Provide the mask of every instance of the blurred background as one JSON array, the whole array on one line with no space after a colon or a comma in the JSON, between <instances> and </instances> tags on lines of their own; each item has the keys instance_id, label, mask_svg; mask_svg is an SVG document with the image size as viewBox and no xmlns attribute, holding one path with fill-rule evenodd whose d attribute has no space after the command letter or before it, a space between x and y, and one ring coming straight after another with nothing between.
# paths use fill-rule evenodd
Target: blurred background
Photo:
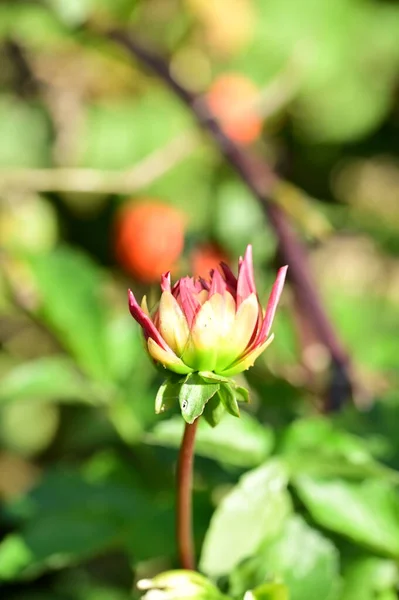
<instances>
[{"instance_id":1,"label":"blurred background","mask_svg":"<svg viewBox=\"0 0 399 600\"><path fill-rule=\"evenodd\" d=\"M144 354L138 328L127 311L126 289L148 295L150 307L157 303L160 273L171 269L174 278L191 273L204 276L223 259L234 268L247 243L252 243L259 294L264 306L279 263L276 235L258 202L186 108L158 78L107 36L110 29L126 29L168 61L171 75L190 92L200 95L231 139L282 173L272 196L308 253L311 274L337 337L350 356L355 396L327 421L361 437L364 447L395 471L399 466L399 344L399 4L386 0L0 0L0 588L6 600L121 600L132 597L134 581L177 565L173 527L174 465L183 422L175 409L161 417L154 414L154 398L161 379ZM275 342L247 376L253 400L238 424L230 417L218 429L200 429L196 478L196 538L199 551L214 508L242 474L281 450L284 438L298 422L313 428L330 384L330 354L306 324L313 318L298 309L293 288L287 285L274 327ZM398 559L397 537L393 550L370 539L354 536L364 550ZM391 595L346 595L345 599L396 598L397 573L389 560ZM345 526L332 528L336 545L345 558ZM299 509L322 528L329 526L300 503ZM322 443L328 434L313 435L305 428L304 439ZM294 590L293 599L314 598ZM325 598L316 585L315 600ZM373 585L374 575L361 580Z\"/></svg>"}]
</instances>

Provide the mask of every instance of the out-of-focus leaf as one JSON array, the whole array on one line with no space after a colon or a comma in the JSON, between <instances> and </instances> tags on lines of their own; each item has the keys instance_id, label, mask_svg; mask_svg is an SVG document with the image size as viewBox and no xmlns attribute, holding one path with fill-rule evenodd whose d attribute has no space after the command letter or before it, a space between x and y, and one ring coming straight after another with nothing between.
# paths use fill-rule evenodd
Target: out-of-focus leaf
<instances>
[{"instance_id":1,"label":"out-of-focus leaf","mask_svg":"<svg viewBox=\"0 0 399 600\"><path fill-rule=\"evenodd\" d=\"M7 448L27 456L34 455L46 449L53 439L58 428L59 422L59 412L57 407L53 404L38 402L23 401L25 402L10 403L3 405L0 410L0 438L2 445Z\"/></svg>"},{"instance_id":2,"label":"out-of-focus leaf","mask_svg":"<svg viewBox=\"0 0 399 600\"><path fill-rule=\"evenodd\" d=\"M138 160L163 147L176 136L181 135L184 130L190 126L190 118L187 112L175 99L162 88L158 88L135 102L127 101L94 105L88 108L84 134L81 138L81 165L89 167L103 169L119 169L132 167ZM128 122L130 127L125 127ZM152 127L147 127L150 122Z\"/></svg>"},{"instance_id":3,"label":"out-of-focus leaf","mask_svg":"<svg viewBox=\"0 0 399 600\"><path fill-rule=\"evenodd\" d=\"M61 0L47 0L47 3L65 24L73 27L74 26L82 25L89 15L92 2L92 0L70 0L66 3Z\"/></svg>"},{"instance_id":4,"label":"out-of-focus leaf","mask_svg":"<svg viewBox=\"0 0 399 600\"><path fill-rule=\"evenodd\" d=\"M18 199L18 203L11 204L2 207L0 214L0 237L2 246L12 251L14 250L19 251L43 252L50 251L54 246L58 237L58 229L57 216L54 208L45 198L38 195L32 194Z\"/></svg>"},{"instance_id":5,"label":"out-of-focus leaf","mask_svg":"<svg viewBox=\"0 0 399 600\"><path fill-rule=\"evenodd\" d=\"M106 328L107 360L109 368L115 380L126 381L127 377L137 370L137 363L139 362L142 351L142 340L139 328L135 327L131 317L126 310L126 314L121 314L109 319Z\"/></svg>"},{"instance_id":6,"label":"out-of-focus leaf","mask_svg":"<svg viewBox=\"0 0 399 600\"><path fill-rule=\"evenodd\" d=\"M371 293L360 295L355 294L349 295L341 289L338 294L336 288L326 293L326 300L333 319L340 331L349 349L357 356L357 360L372 369L397 370L397 347L396 340L399 333L398 307L396 303L387 300ZM362 310L358 311L360 302Z\"/></svg>"},{"instance_id":7,"label":"out-of-focus leaf","mask_svg":"<svg viewBox=\"0 0 399 600\"><path fill-rule=\"evenodd\" d=\"M159 555L174 552L173 531L169 508L161 502L154 501L136 485L107 480L90 483L74 471L61 471L47 475L41 485L18 503L8 507L9 517L21 520L20 535L11 534L0 545L0 581L33 575L49 568L59 568L96 555L109 548L118 547L129 551L134 560L142 560Z\"/></svg>"},{"instance_id":8,"label":"out-of-focus leaf","mask_svg":"<svg viewBox=\"0 0 399 600\"><path fill-rule=\"evenodd\" d=\"M237 62L236 67L243 68L245 72L256 77L263 86L273 80L277 89L281 92L280 109L286 109L294 97L296 101L293 113L293 122L303 137L317 141L329 142L352 141L358 139L379 125L392 104L399 53L396 41L399 21L399 11L396 5L339 0L332 2L325 0L316 4L311 0L300 0L296 3L289 0L272 0L255 3L259 12L257 20L256 37L252 46ZM285 93L289 73L289 94ZM269 61L262 61L262 56L269 56ZM292 83L293 79L296 83L296 89ZM266 32L264 23L268 24Z\"/></svg>"},{"instance_id":9,"label":"out-of-focus leaf","mask_svg":"<svg viewBox=\"0 0 399 600\"><path fill-rule=\"evenodd\" d=\"M66 29L56 15L47 8L41 4L26 2L12 2L5 2L3 8L7 33L24 47L27 46L33 48L52 48L59 47L71 40L70 32Z\"/></svg>"},{"instance_id":10,"label":"out-of-focus leaf","mask_svg":"<svg viewBox=\"0 0 399 600\"><path fill-rule=\"evenodd\" d=\"M238 596L250 586L254 587L272 578L283 581L289 591L289 600L332 600L337 598L340 580L338 551L329 540L317 531L308 526L300 517L294 516L287 522L281 535L276 539L262 545L255 555L242 563L230 575L231 591L234 596Z\"/></svg>"},{"instance_id":11,"label":"out-of-focus leaf","mask_svg":"<svg viewBox=\"0 0 399 600\"><path fill-rule=\"evenodd\" d=\"M225 248L235 255L239 255L250 239L253 245L255 259L260 260L271 257L275 250L275 239L273 233L265 231L267 224L261 209L252 195L243 184L238 181L228 180L219 185L217 193L214 228L218 238Z\"/></svg>"},{"instance_id":12,"label":"out-of-focus leaf","mask_svg":"<svg viewBox=\"0 0 399 600\"><path fill-rule=\"evenodd\" d=\"M396 491L393 487L381 480L369 479L359 483L337 479L318 479L305 476L300 476L294 480L295 487L302 501L314 519L319 525L348 537L356 542L374 550L394 556L399 556L399 499Z\"/></svg>"},{"instance_id":13,"label":"out-of-focus leaf","mask_svg":"<svg viewBox=\"0 0 399 600\"><path fill-rule=\"evenodd\" d=\"M368 476L379 476L388 481L399 483L399 478L397 472L379 463L372 457L366 441L335 426L329 419L322 417L312 417L296 421L287 429L283 439L282 451L294 476L302 474L325 476L340 476L361 479Z\"/></svg>"},{"instance_id":14,"label":"out-of-focus leaf","mask_svg":"<svg viewBox=\"0 0 399 600\"><path fill-rule=\"evenodd\" d=\"M386 559L370 556L353 559L344 570L343 575L343 587L340 600L384 600L386 592L394 594L399 581L399 575L398 568L394 561Z\"/></svg>"},{"instance_id":15,"label":"out-of-focus leaf","mask_svg":"<svg viewBox=\"0 0 399 600\"><path fill-rule=\"evenodd\" d=\"M251 467L259 465L269 454L273 445L273 435L271 429L258 423L256 419L241 411L241 419L236 419L226 414L215 428L210 428L208 424L201 420L199 424L196 439L195 452L200 455L217 460L222 463L243 467ZM185 424L179 415L167 420L159 422L145 439L150 443L170 446L179 448L181 441Z\"/></svg>"},{"instance_id":16,"label":"out-of-focus leaf","mask_svg":"<svg viewBox=\"0 0 399 600\"><path fill-rule=\"evenodd\" d=\"M24 400L35 401L57 401L62 400L73 401L77 400L91 402L101 399L95 393L95 389L76 369L72 361L65 357L59 356L52 356L38 359L34 361L19 364L10 369L2 378L0 390L0 405L2 404Z\"/></svg>"},{"instance_id":17,"label":"out-of-focus leaf","mask_svg":"<svg viewBox=\"0 0 399 600\"><path fill-rule=\"evenodd\" d=\"M100 287L102 283L102 277L96 266L84 255L65 247L56 250L49 255L31 258L30 264L38 289L40 304L40 315L59 338L64 346L68 348L84 371L91 377L104 381L110 374L105 337L106 313L100 297Z\"/></svg>"},{"instance_id":18,"label":"out-of-focus leaf","mask_svg":"<svg viewBox=\"0 0 399 600\"><path fill-rule=\"evenodd\" d=\"M0 98L0 139L8 141L0 145L0 167L8 166L37 167L48 166L50 162L49 144L51 135L49 121L44 111L39 105L20 100L9 95L2 94Z\"/></svg>"},{"instance_id":19,"label":"out-of-focus leaf","mask_svg":"<svg viewBox=\"0 0 399 600\"><path fill-rule=\"evenodd\" d=\"M217 508L213 516L203 545L200 564L201 570L212 576L227 574L243 560L258 551L260 544L267 539L272 540L280 534L283 527L291 510L290 498L286 489L287 483L287 475L282 464L276 461L272 461L245 474L238 483L223 499Z\"/></svg>"}]
</instances>

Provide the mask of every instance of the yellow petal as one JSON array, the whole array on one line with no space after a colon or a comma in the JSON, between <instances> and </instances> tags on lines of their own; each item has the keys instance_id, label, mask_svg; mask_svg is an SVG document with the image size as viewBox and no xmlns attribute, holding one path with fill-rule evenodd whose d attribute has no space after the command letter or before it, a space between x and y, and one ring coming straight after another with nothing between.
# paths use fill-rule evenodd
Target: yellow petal
<instances>
[{"instance_id":1,"label":"yellow petal","mask_svg":"<svg viewBox=\"0 0 399 600\"><path fill-rule=\"evenodd\" d=\"M162 292L159 309L159 329L162 336L175 353L179 356L181 355L187 342L189 334L188 324L185 316L179 305L173 295L168 291Z\"/></svg>"},{"instance_id":2,"label":"yellow petal","mask_svg":"<svg viewBox=\"0 0 399 600\"><path fill-rule=\"evenodd\" d=\"M253 334L257 321L259 313L259 306L257 298L255 294L250 294L241 304L227 333L221 340L221 347L217 364L218 370L222 370L233 362L243 354Z\"/></svg>"},{"instance_id":3,"label":"yellow petal","mask_svg":"<svg viewBox=\"0 0 399 600\"><path fill-rule=\"evenodd\" d=\"M187 374L192 372L192 369L183 363L184 362L174 354L163 349L150 337L147 342L148 351L150 355L155 361L160 363L167 369L176 373L181 374Z\"/></svg>"},{"instance_id":4,"label":"yellow petal","mask_svg":"<svg viewBox=\"0 0 399 600\"><path fill-rule=\"evenodd\" d=\"M190 334L187 344L182 355L184 362L192 367L196 370L205 370L212 371L216 363L217 352L218 348L218 325L217 318L213 310L213 305L207 300L202 306L196 316Z\"/></svg>"},{"instance_id":5,"label":"yellow petal","mask_svg":"<svg viewBox=\"0 0 399 600\"><path fill-rule=\"evenodd\" d=\"M270 344L274 338L274 333L264 342L264 344L258 347L251 352L244 358L240 360L223 370L217 372L226 377L230 377L236 374L248 369L253 366L255 361L260 355Z\"/></svg>"},{"instance_id":6,"label":"yellow petal","mask_svg":"<svg viewBox=\"0 0 399 600\"><path fill-rule=\"evenodd\" d=\"M148 307L147 301L147 297L144 295L141 302L141 308L145 313L146 315L150 317L150 313Z\"/></svg>"}]
</instances>

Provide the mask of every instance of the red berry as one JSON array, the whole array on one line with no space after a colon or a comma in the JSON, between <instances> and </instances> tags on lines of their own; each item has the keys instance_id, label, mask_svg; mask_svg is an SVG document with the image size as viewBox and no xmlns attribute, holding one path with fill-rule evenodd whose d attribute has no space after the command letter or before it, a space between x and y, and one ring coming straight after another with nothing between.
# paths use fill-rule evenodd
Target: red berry
<instances>
[{"instance_id":1,"label":"red berry","mask_svg":"<svg viewBox=\"0 0 399 600\"><path fill-rule=\"evenodd\" d=\"M196 247L192 252L190 257L192 274L195 277L201 276L205 279L209 279L209 272L213 269L217 269L221 262L229 263L229 260L224 252L215 244L207 243Z\"/></svg>"},{"instance_id":2,"label":"red berry","mask_svg":"<svg viewBox=\"0 0 399 600\"><path fill-rule=\"evenodd\" d=\"M215 80L207 95L208 105L211 111L218 119L225 133L233 140L242 144L248 144L256 140L260 136L262 128L262 120L254 113L254 104L258 96L259 92L255 84L246 77L238 73L223 74Z\"/></svg>"},{"instance_id":3,"label":"red berry","mask_svg":"<svg viewBox=\"0 0 399 600\"><path fill-rule=\"evenodd\" d=\"M143 282L149 283L159 280L161 274L173 268L183 249L184 243L184 235L185 217L179 210L158 200L148 199L130 203L124 206L117 216L114 239L115 255L120 265L128 272Z\"/></svg>"}]
</instances>

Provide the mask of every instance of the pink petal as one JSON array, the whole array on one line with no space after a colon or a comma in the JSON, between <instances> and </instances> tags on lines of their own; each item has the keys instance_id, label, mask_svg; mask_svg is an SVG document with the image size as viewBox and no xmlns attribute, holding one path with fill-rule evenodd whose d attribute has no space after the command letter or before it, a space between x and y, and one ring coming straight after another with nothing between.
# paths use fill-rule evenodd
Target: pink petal
<instances>
[{"instance_id":1,"label":"pink petal","mask_svg":"<svg viewBox=\"0 0 399 600\"><path fill-rule=\"evenodd\" d=\"M275 282L273 285L272 289L267 306L266 311L264 322L263 321L261 332L266 338L269 334L275 314L283 289L287 272L288 266L284 266L279 269Z\"/></svg>"},{"instance_id":2,"label":"pink petal","mask_svg":"<svg viewBox=\"0 0 399 600\"><path fill-rule=\"evenodd\" d=\"M237 309L242 301L246 298L252 293L256 293L256 288L254 280L253 266L252 255L252 246L248 244L245 254L244 259L240 258L239 265L239 272L237 282Z\"/></svg>"},{"instance_id":3,"label":"pink petal","mask_svg":"<svg viewBox=\"0 0 399 600\"><path fill-rule=\"evenodd\" d=\"M285 266L279 269L276 279L273 285L271 293L268 302L264 319L261 327L254 341L247 347L246 353L250 352L256 347L264 343L268 336L271 328L274 317L281 295L283 289L288 266Z\"/></svg>"},{"instance_id":4,"label":"pink petal","mask_svg":"<svg viewBox=\"0 0 399 600\"><path fill-rule=\"evenodd\" d=\"M204 278L200 277L199 276L199 281L201 284L203 290L209 291L210 288L210 284Z\"/></svg>"},{"instance_id":5,"label":"pink petal","mask_svg":"<svg viewBox=\"0 0 399 600\"><path fill-rule=\"evenodd\" d=\"M144 312L138 304L136 300L132 291L128 289L129 309L131 314L136 321L140 324L144 331L145 339L151 338L160 346L167 351L171 351L169 347L164 340L159 332L156 328L150 317Z\"/></svg>"},{"instance_id":6,"label":"pink petal","mask_svg":"<svg viewBox=\"0 0 399 600\"><path fill-rule=\"evenodd\" d=\"M210 298L215 294L217 293L223 295L226 290L227 286L225 281L219 271L217 269L213 271L210 289L209 290L209 298Z\"/></svg>"},{"instance_id":7,"label":"pink petal","mask_svg":"<svg viewBox=\"0 0 399 600\"><path fill-rule=\"evenodd\" d=\"M223 272L224 278L225 279L228 291L232 294L234 298L236 297L237 285L237 279L227 264L221 261L220 266Z\"/></svg>"},{"instance_id":8,"label":"pink petal","mask_svg":"<svg viewBox=\"0 0 399 600\"><path fill-rule=\"evenodd\" d=\"M171 277L170 272L166 272L168 273L162 274L161 279L161 288L163 292L166 291L171 292Z\"/></svg>"},{"instance_id":9,"label":"pink petal","mask_svg":"<svg viewBox=\"0 0 399 600\"><path fill-rule=\"evenodd\" d=\"M197 313L201 307L199 300L197 299L197 295L193 281L190 277L186 277L179 280L180 284L179 286L180 298L177 298L180 304L185 315L190 328L191 328L195 317Z\"/></svg>"},{"instance_id":10,"label":"pink petal","mask_svg":"<svg viewBox=\"0 0 399 600\"><path fill-rule=\"evenodd\" d=\"M199 280L195 280L194 282L194 286L196 291L196 293L200 293L203 289L203 287L200 281Z\"/></svg>"}]
</instances>

